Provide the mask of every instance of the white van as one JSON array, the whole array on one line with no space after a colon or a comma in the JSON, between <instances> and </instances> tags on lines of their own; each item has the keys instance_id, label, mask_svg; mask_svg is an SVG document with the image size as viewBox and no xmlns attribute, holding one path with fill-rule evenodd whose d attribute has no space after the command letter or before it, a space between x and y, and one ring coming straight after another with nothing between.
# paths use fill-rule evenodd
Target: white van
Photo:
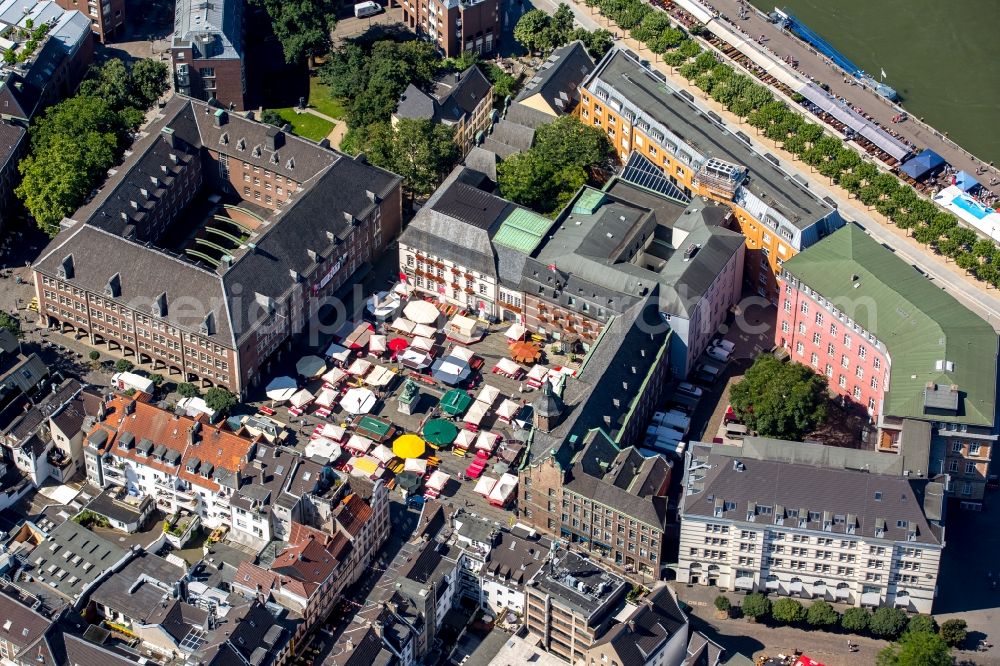
<instances>
[{"instance_id":1,"label":"white van","mask_svg":"<svg viewBox=\"0 0 1000 666\"><path fill-rule=\"evenodd\" d=\"M358 3L354 5L354 14L356 18L361 18L371 16L377 14L381 11L381 7L378 3L368 0L367 1Z\"/></svg>"},{"instance_id":2,"label":"white van","mask_svg":"<svg viewBox=\"0 0 1000 666\"><path fill-rule=\"evenodd\" d=\"M120 372L112 375L112 386L119 391L123 391L134 390L152 395L155 389L155 385L150 379L134 373L128 372Z\"/></svg>"}]
</instances>

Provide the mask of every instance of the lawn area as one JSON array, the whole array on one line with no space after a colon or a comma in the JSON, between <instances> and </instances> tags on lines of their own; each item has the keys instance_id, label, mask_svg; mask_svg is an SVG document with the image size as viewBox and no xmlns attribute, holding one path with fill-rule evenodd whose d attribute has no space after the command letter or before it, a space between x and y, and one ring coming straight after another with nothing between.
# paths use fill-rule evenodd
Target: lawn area
<instances>
[{"instance_id":1,"label":"lawn area","mask_svg":"<svg viewBox=\"0 0 1000 666\"><path fill-rule=\"evenodd\" d=\"M320 81L318 77L312 76L310 79L309 104L318 111L337 120L344 116L345 110L342 101L338 99L333 99L330 93L330 89Z\"/></svg>"},{"instance_id":2,"label":"lawn area","mask_svg":"<svg viewBox=\"0 0 1000 666\"><path fill-rule=\"evenodd\" d=\"M292 131L296 134L300 136L317 142L327 137L334 125L324 119L308 113L297 114L293 108L288 107L282 108L274 109L282 118L292 126Z\"/></svg>"}]
</instances>

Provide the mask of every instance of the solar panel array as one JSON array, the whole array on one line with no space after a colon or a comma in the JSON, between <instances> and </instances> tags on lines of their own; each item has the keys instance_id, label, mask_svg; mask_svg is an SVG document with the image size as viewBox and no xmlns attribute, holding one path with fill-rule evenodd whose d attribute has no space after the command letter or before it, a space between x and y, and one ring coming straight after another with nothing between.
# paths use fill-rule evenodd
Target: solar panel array
<instances>
[{"instance_id":1,"label":"solar panel array","mask_svg":"<svg viewBox=\"0 0 1000 666\"><path fill-rule=\"evenodd\" d=\"M683 191L674 184L667 178L662 169L657 166L640 153L632 151L622 173L621 178L630 183L657 193L684 205L690 204L690 198L685 195Z\"/></svg>"}]
</instances>

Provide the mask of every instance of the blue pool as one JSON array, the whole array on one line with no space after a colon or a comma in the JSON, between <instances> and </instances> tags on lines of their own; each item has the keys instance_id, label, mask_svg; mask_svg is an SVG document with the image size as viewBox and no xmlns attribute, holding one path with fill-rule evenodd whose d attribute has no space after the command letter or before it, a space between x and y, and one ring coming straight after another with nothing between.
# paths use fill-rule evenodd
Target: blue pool
<instances>
[{"instance_id":1,"label":"blue pool","mask_svg":"<svg viewBox=\"0 0 1000 666\"><path fill-rule=\"evenodd\" d=\"M972 199L964 196L957 196L951 201L954 205L969 213L979 220L984 219L993 212L993 209L984 206Z\"/></svg>"}]
</instances>

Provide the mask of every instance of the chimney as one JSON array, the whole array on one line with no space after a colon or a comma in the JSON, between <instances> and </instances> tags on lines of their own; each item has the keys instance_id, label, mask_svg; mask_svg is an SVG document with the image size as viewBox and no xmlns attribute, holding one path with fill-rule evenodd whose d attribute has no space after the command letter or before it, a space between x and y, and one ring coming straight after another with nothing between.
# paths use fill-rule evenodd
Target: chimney
<instances>
[{"instance_id":1,"label":"chimney","mask_svg":"<svg viewBox=\"0 0 1000 666\"><path fill-rule=\"evenodd\" d=\"M166 292L161 292L155 299L152 304L151 310L154 315L162 317L167 315L167 299Z\"/></svg>"},{"instance_id":2,"label":"chimney","mask_svg":"<svg viewBox=\"0 0 1000 666\"><path fill-rule=\"evenodd\" d=\"M170 148L176 148L176 141L173 128L168 127L163 127L161 130L161 134L167 143Z\"/></svg>"},{"instance_id":3,"label":"chimney","mask_svg":"<svg viewBox=\"0 0 1000 666\"><path fill-rule=\"evenodd\" d=\"M228 121L228 113L222 109L218 109L214 115L214 127L221 127L225 125Z\"/></svg>"},{"instance_id":4,"label":"chimney","mask_svg":"<svg viewBox=\"0 0 1000 666\"><path fill-rule=\"evenodd\" d=\"M368 198L373 204L379 204L379 199L374 192L370 190L366 190L366 194Z\"/></svg>"},{"instance_id":5,"label":"chimney","mask_svg":"<svg viewBox=\"0 0 1000 666\"><path fill-rule=\"evenodd\" d=\"M353 226L357 221L353 214L345 210L343 214L345 219L349 224Z\"/></svg>"},{"instance_id":6,"label":"chimney","mask_svg":"<svg viewBox=\"0 0 1000 666\"><path fill-rule=\"evenodd\" d=\"M284 145L284 133L278 128L273 126L269 126L266 131L265 145L265 149L271 152L276 151Z\"/></svg>"},{"instance_id":7,"label":"chimney","mask_svg":"<svg viewBox=\"0 0 1000 666\"><path fill-rule=\"evenodd\" d=\"M294 283L298 283L300 280L300 275L297 271L293 269L289 269L289 273L290 277Z\"/></svg>"}]
</instances>

